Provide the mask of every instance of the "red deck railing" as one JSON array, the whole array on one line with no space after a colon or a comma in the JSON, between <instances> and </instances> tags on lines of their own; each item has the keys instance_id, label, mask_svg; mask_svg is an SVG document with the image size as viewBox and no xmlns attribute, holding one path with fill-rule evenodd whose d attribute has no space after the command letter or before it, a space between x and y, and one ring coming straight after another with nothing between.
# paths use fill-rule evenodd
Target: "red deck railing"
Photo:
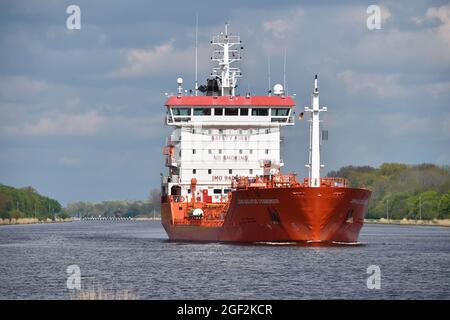
<instances>
[{"instance_id":1,"label":"red deck railing","mask_svg":"<svg viewBox=\"0 0 450 320\"><path fill-rule=\"evenodd\" d=\"M344 178L328 177L326 178L321 178L320 180L322 188L323 187L347 187L350 185L349 184L348 180ZM309 185L309 179L305 177L303 182L305 185Z\"/></svg>"},{"instance_id":2,"label":"red deck railing","mask_svg":"<svg viewBox=\"0 0 450 320\"><path fill-rule=\"evenodd\" d=\"M296 174L290 173L292 174L279 175L275 175L268 177L235 177L232 182L232 188L237 189L260 188L281 188L302 186L303 187L309 186L309 178L304 178L302 183L299 183L296 178ZM348 187L348 180L344 178L321 178L320 181L322 187Z\"/></svg>"},{"instance_id":3,"label":"red deck railing","mask_svg":"<svg viewBox=\"0 0 450 320\"><path fill-rule=\"evenodd\" d=\"M236 189L269 188L278 188L301 187L305 187L309 186L309 178L304 178L302 183L299 183L296 178L296 174L291 173L291 174L267 176L261 177L234 177L231 186L232 189ZM322 187L348 187L349 185L348 180L344 178L321 178L320 181ZM186 197L179 195L170 195L162 201L181 203L188 202ZM220 201L211 203L211 206L217 205L219 206L227 203L230 201ZM206 205L206 201L199 201ZM230 199L231 193L228 198Z\"/></svg>"}]
</instances>

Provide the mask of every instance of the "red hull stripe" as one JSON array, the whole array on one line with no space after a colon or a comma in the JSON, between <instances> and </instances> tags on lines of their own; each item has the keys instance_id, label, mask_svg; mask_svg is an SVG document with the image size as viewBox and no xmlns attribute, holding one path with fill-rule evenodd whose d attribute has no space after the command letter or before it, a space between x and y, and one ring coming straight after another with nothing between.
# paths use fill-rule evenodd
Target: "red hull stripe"
<instances>
[{"instance_id":1,"label":"red hull stripe","mask_svg":"<svg viewBox=\"0 0 450 320\"><path fill-rule=\"evenodd\" d=\"M170 96L164 105L171 107L172 106L271 106L294 107L295 103L291 97L269 96L253 96L249 97L235 96L183 96L179 97L175 96Z\"/></svg>"}]
</instances>

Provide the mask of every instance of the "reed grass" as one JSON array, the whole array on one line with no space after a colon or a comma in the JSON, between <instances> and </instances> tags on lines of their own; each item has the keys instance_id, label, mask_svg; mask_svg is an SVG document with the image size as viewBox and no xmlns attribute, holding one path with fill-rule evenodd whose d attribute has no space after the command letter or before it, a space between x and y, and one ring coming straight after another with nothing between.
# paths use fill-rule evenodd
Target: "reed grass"
<instances>
[{"instance_id":1,"label":"reed grass","mask_svg":"<svg viewBox=\"0 0 450 320\"><path fill-rule=\"evenodd\" d=\"M138 300L140 296L128 290L124 290L116 291L106 290L99 286L92 286L85 288L81 288L81 290L77 290L70 295L71 300Z\"/></svg>"}]
</instances>

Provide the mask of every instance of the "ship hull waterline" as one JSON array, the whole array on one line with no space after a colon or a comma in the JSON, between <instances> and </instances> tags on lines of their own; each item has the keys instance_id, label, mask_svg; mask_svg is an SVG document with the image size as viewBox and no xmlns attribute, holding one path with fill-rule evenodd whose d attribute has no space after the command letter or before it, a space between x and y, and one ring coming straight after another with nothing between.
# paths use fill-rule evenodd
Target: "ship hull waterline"
<instances>
[{"instance_id":1,"label":"ship hull waterline","mask_svg":"<svg viewBox=\"0 0 450 320\"><path fill-rule=\"evenodd\" d=\"M210 223L200 220L191 220L186 223L175 223L177 215L184 215L183 211L187 209L187 205L174 202L161 203L162 223L168 235L170 240L185 241L233 242L333 242L354 243L358 241L359 234L364 222L364 217L371 192L365 189L342 187L290 187L288 188L269 188L238 190L234 191L226 214L223 220Z\"/></svg>"}]
</instances>

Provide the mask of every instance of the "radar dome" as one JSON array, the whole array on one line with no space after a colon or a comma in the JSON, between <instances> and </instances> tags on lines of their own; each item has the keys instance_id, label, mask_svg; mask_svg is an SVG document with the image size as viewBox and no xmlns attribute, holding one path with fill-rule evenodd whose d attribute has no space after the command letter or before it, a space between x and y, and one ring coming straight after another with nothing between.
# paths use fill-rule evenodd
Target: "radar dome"
<instances>
[{"instance_id":1,"label":"radar dome","mask_svg":"<svg viewBox=\"0 0 450 320\"><path fill-rule=\"evenodd\" d=\"M273 91L275 95L280 95L284 94L284 90L282 85L280 84L275 84L273 88Z\"/></svg>"}]
</instances>

